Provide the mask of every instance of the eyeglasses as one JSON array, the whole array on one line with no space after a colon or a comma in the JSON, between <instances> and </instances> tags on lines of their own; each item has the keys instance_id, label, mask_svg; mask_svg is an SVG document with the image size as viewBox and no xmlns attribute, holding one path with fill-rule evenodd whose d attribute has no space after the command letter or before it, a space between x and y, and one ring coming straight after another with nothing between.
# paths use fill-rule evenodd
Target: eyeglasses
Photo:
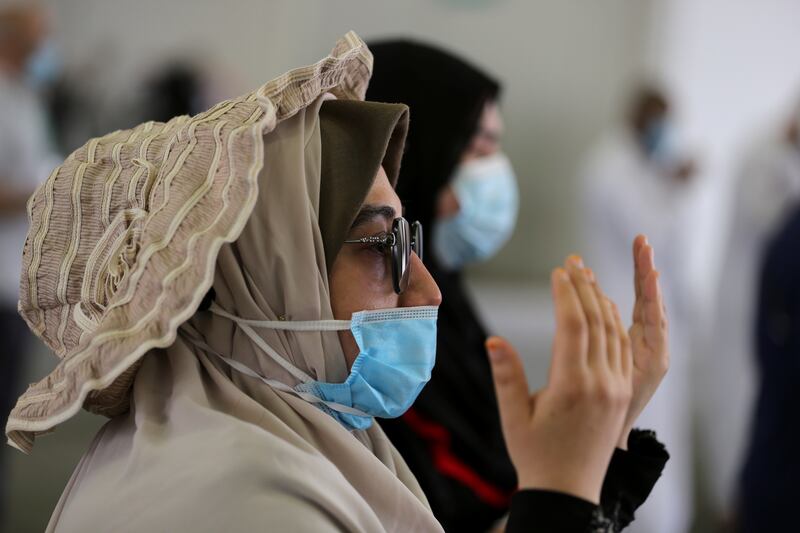
<instances>
[{"instance_id":1,"label":"eyeglasses","mask_svg":"<svg viewBox=\"0 0 800 533\"><path fill-rule=\"evenodd\" d=\"M422 226L418 221L411 224L401 216L393 220L391 232L357 239L343 241L348 244L372 244L381 248L391 257L393 286L396 293L401 294L408 286L411 255L412 250L421 260L423 256L423 239Z\"/></svg>"}]
</instances>

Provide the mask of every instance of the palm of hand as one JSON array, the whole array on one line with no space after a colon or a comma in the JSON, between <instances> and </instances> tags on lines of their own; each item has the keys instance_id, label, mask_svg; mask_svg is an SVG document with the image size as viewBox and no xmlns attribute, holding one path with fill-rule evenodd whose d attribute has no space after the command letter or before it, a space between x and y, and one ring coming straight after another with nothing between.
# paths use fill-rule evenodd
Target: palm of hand
<instances>
[{"instance_id":1,"label":"palm of hand","mask_svg":"<svg viewBox=\"0 0 800 533\"><path fill-rule=\"evenodd\" d=\"M633 396L620 440L620 446L624 447L627 440L627 436L634 423L655 392L666 372L669 364L668 335L668 327L661 289L659 285L659 273L654 269L653 250L645 238L640 236L634 242L634 254L636 299L633 314L633 323L629 330L633 359Z\"/></svg>"}]
</instances>

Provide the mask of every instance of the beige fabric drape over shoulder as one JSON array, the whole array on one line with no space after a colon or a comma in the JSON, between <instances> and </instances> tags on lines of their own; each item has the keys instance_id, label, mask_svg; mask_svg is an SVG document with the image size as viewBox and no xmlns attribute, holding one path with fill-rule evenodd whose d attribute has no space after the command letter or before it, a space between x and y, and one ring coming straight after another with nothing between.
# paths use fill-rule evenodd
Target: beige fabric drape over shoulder
<instances>
[{"instance_id":1,"label":"beige fabric drape over shoulder","mask_svg":"<svg viewBox=\"0 0 800 533\"><path fill-rule=\"evenodd\" d=\"M146 356L134 384L131 414L110 421L97 436L72 478L52 518L49 532L113 531L440 531L414 478L377 425L367 431L351 433L313 405L234 372L218 360L189 345L181 335L172 347ZM319 189L319 142L318 103L283 123L265 141L265 166L259 179L260 191L254 214L239 239L220 250L214 284L218 305L245 318L310 320L331 318L324 254L316 218ZM344 379L346 368L336 332L261 332L263 338L301 369L332 381ZM184 327L194 334L200 332L214 349L272 377L281 376L279 366L259 354L251 343L231 322L210 313L199 313ZM292 382L286 374L279 379Z\"/></svg>"}]
</instances>

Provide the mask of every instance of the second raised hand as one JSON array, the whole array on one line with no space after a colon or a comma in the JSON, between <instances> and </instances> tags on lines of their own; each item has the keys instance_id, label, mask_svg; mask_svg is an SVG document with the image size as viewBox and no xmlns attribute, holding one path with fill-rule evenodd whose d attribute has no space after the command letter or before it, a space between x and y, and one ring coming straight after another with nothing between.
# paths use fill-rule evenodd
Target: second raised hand
<instances>
[{"instance_id":1,"label":"second raised hand","mask_svg":"<svg viewBox=\"0 0 800 533\"><path fill-rule=\"evenodd\" d=\"M668 325L659 278L659 272L655 269L654 258L654 251L644 235L637 235L633 244L635 302L631 326L629 332L633 358L633 396L617 446L623 449L627 449L628 436L636 420L652 397L667 371L669 364L668 333Z\"/></svg>"},{"instance_id":2,"label":"second raised hand","mask_svg":"<svg viewBox=\"0 0 800 533\"><path fill-rule=\"evenodd\" d=\"M613 315L611 305L599 289L591 271L584 268L579 258L570 257L565 268L557 268L551 276L556 322L551 368L546 386L535 394L529 393L521 359L511 345L503 339L493 336L487 342L498 401L502 429L510 456L517 471L520 487L560 491L598 503L603 480L631 400L631 363L626 332Z\"/></svg>"}]
</instances>

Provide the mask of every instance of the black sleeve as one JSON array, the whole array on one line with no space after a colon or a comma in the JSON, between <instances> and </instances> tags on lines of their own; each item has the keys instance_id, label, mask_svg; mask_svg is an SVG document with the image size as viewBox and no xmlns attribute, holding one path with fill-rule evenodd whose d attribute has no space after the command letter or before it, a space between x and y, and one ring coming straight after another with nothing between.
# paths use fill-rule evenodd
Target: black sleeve
<instances>
[{"instance_id":1,"label":"black sleeve","mask_svg":"<svg viewBox=\"0 0 800 533\"><path fill-rule=\"evenodd\" d=\"M627 451L616 449L611 459L601 493L601 503L602 513L614 526L614 531L620 531L633 521L635 511L646 500L662 472L669 457L664 445L657 440L654 432L643 430L633 430L629 437Z\"/></svg>"},{"instance_id":2,"label":"black sleeve","mask_svg":"<svg viewBox=\"0 0 800 533\"><path fill-rule=\"evenodd\" d=\"M528 489L517 492L512 498L509 516L505 531L509 533L589 533L597 506L590 502L574 496L559 492L533 489Z\"/></svg>"}]
</instances>

